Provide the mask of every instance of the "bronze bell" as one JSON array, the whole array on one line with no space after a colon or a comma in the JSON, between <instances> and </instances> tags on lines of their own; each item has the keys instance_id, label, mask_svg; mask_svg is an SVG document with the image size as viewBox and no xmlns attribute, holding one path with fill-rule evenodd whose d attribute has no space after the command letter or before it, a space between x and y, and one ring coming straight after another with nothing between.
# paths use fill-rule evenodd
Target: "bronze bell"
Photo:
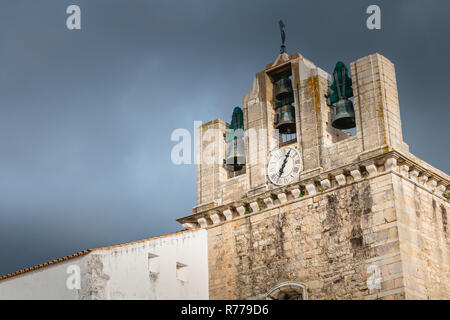
<instances>
[{"instance_id":1,"label":"bronze bell","mask_svg":"<svg viewBox=\"0 0 450 320\"><path fill-rule=\"evenodd\" d=\"M340 99L336 104L335 109L335 113L333 118L332 127L339 129L349 129L355 127L355 115L353 105L351 101L346 99Z\"/></svg>"},{"instance_id":2,"label":"bronze bell","mask_svg":"<svg viewBox=\"0 0 450 320\"><path fill-rule=\"evenodd\" d=\"M276 99L280 101L288 97L293 95L293 93L291 81L288 77L282 77L278 82L278 90L276 95Z\"/></svg>"},{"instance_id":3,"label":"bronze bell","mask_svg":"<svg viewBox=\"0 0 450 320\"><path fill-rule=\"evenodd\" d=\"M276 109L275 120L275 128L279 130L279 133L284 134L289 134L294 133L296 132L295 115L295 109L291 104L286 104Z\"/></svg>"},{"instance_id":4,"label":"bronze bell","mask_svg":"<svg viewBox=\"0 0 450 320\"><path fill-rule=\"evenodd\" d=\"M245 160L244 139L241 137L235 136L231 141L227 141L226 152L226 156L225 165L228 170L234 171L238 171L242 169L245 164Z\"/></svg>"}]
</instances>

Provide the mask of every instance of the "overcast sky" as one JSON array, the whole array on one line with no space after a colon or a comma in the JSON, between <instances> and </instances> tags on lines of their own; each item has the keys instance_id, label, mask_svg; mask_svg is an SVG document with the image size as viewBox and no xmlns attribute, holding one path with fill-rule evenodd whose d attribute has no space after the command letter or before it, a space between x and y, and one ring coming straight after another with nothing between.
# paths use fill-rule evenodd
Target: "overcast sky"
<instances>
[{"instance_id":1,"label":"overcast sky","mask_svg":"<svg viewBox=\"0 0 450 320\"><path fill-rule=\"evenodd\" d=\"M242 97L251 87L254 75L278 56L280 41L278 20L283 18L286 28L288 54L299 52L330 73L337 60L347 63L377 51L395 63L396 69L404 137L412 153L449 174L449 95L450 1L333 1L129 0L28 0L2 0L0 4L0 275L86 249L127 242L181 230L175 219L189 214L195 203L196 181L194 165L175 166L170 160L170 150L176 144L169 139L175 128L192 128L194 120L207 121L218 118L230 121L233 107L242 105ZM81 6L81 30L69 31L66 27L66 9L71 3ZM381 6L381 30L370 31L366 27L366 9L371 3Z\"/></svg>"}]
</instances>

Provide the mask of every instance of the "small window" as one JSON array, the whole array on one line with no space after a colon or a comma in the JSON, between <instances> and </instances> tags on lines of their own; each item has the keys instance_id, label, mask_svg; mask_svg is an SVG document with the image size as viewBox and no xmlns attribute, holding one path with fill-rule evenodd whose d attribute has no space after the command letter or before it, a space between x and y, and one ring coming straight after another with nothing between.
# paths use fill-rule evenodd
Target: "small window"
<instances>
[{"instance_id":1,"label":"small window","mask_svg":"<svg viewBox=\"0 0 450 320\"><path fill-rule=\"evenodd\" d=\"M183 282L186 282L187 280L187 265L179 262L176 262L176 275L177 279Z\"/></svg>"},{"instance_id":2,"label":"small window","mask_svg":"<svg viewBox=\"0 0 450 320\"><path fill-rule=\"evenodd\" d=\"M155 278L159 275L160 269L160 265L159 256L157 255L152 253L148 253L148 267L149 275L151 278Z\"/></svg>"}]
</instances>

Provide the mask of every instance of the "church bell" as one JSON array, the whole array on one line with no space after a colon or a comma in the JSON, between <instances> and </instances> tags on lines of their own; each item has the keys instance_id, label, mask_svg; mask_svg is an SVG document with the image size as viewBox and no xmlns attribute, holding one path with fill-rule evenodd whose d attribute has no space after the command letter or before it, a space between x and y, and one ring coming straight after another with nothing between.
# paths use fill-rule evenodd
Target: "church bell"
<instances>
[{"instance_id":1,"label":"church bell","mask_svg":"<svg viewBox=\"0 0 450 320\"><path fill-rule=\"evenodd\" d=\"M275 120L276 118L276 123L275 128L279 130L280 133L285 134L290 134L295 132L296 130L295 119L294 114L295 116L295 109L292 105L288 104L286 104L276 109Z\"/></svg>"},{"instance_id":2,"label":"church bell","mask_svg":"<svg viewBox=\"0 0 450 320\"><path fill-rule=\"evenodd\" d=\"M245 151L244 138L243 113L241 108L237 107L233 110L232 120L228 132L226 136L226 150L225 159L224 163L226 168L231 171L238 171L242 169L245 165Z\"/></svg>"},{"instance_id":3,"label":"church bell","mask_svg":"<svg viewBox=\"0 0 450 320\"><path fill-rule=\"evenodd\" d=\"M291 134L296 132L295 115L295 108L290 104L294 101L293 96L292 82L291 81L288 74L284 74L277 82L278 89L275 96L278 101L275 106L276 109L274 123L276 129L278 129L281 134Z\"/></svg>"},{"instance_id":4,"label":"church bell","mask_svg":"<svg viewBox=\"0 0 450 320\"><path fill-rule=\"evenodd\" d=\"M284 99L289 97L293 95L292 84L290 79L286 76L283 76L278 82L278 90L276 95L276 99L281 101Z\"/></svg>"},{"instance_id":5,"label":"church bell","mask_svg":"<svg viewBox=\"0 0 450 320\"><path fill-rule=\"evenodd\" d=\"M343 62L339 61L336 65L333 74L334 81L329 88L329 92L326 96L328 105L331 106L335 103L335 111L333 116L332 125L334 128L341 129L348 129L356 127L353 103L348 99L353 96L352 81L348 74L348 70Z\"/></svg>"},{"instance_id":6,"label":"church bell","mask_svg":"<svg viewBox=\"0 0 450 320\"><path fill-rule=\"evenodd\" d=\"M231 141L227 142L226 155L225 165L228 170L233 171L239 171L244 167L245 163L245 155L244 142L243 138L234 137Z\"/></svg>"},{"instance_id":7,"label":"church bell","mask_svg":"<svg viewBox=\"0 0 450 320\"><path fill-rule=\"evenodd\" d=\"M332 127L339 129L349 129L355 127L355 117L353 105L351 101L346 99L342 99L336 103L335 112L332 123Z\"/></svg>"}]
</instances>

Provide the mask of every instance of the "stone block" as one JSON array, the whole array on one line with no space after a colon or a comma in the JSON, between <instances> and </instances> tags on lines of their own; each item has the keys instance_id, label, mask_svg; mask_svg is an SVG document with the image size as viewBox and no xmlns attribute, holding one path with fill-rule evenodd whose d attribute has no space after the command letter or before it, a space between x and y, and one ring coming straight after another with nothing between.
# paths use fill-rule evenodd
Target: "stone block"
<instances>
[{"instance_id":1,"label":"stone block","mask_svg":"<svg viewBox=\"0 0 450 320\"><path fill-rule=\"evenodd\" d=\"M373 177L373 176L377 175L378 171L377 173L377 167L373 164L369 165L368 165L365 167L368 173L369 173L369 177Z\"/></svg>"},{"instance_id":2,"label":"stone block","mask_svg":"<svg viewBox=\"0 0 450 320\"><path fill-rule=\"evenodd\" d=\"M325 190L331 188L331 184L329 179L323 179L325 180L321 180L320 183L324 191Z\"/></svg>"},{"instance_id":3,"label":"stone block","mask_svg":"<svg viewBox=\"0 0 450 320\"><path fill-rule=\"evenodd\" d=\"M301 192L300 189L296 188L298 189L292 189L291 192L294 197L294 198L298 198Z\"/></svg>"},{"instance_id":4,"label":"stone block","mask_svg":"<svg viewBox=\"0 0 450 320\"><path fill-rule=\"evenodd\" d=\"M251 202L250 205L251 208L253 213L259 212L260 210L259 206L257 202Z\"/></svg>"},{"instance_id":5,"label":"stone block","mask_svg":"<svg viewBox=\"0 0 450 320\"><path fill-rule=\"evenodd\" d=\"M285 193L279 193L281 194L277 194L277 196L280 201L281 204L282 202L282 204L287 202L287 197Z\"/></svg>"},{"instance_id":6,"label":"stone block","mask_svg":"<svg viewBox=\"0 0 450 320\"><path fill-rule=\"evenodd\" d=\"M265 198L264 201L264 203L268 206L266 207L270 208L274 206L273 200L270 196L269 198Z\"/></svg>"},{"instance_id":7,"label":"stone block","mask_svg":"<svg viewBox=\"0 0 450 320\"><path fill-rule=\"evenodd\" d=\"M245 208L244 206L240 206L236 208L237 211L240 216L243 216L245 212Z\"/></svg>"},{"instance_id":8,"label":"stone block","mask_svg":"<svg viewBox=\"0 0 450 320\"><path fill-rule=\"evenodd\" d=\"M206 228L208 224L206 218L199 218L197 221L201 228Z\"/></svg>"},{"instance_id":9,"label":"stone block","mask_svg":"<svg viewBox=\"0 0 450 320\"><path fill-rule=\"evenodd\" d=\"M407 178L408 178L409 172L409 166L405 165L401 165L403 166L400 166L400 172L402 175L403 176Z\"/></svg>"},{"instance_id":10,"label":"stone block","mask_svg":"<svg viewBox=\"0 0 450 320\"><path fill-rule=\"evenodd\" d=\"M312 195L311 196L316 194L317 193L316 188L314 184L310 183L305 186L306 191L307 189L308 195Z\"/></svg>"},{"instance_id":11,"label":"stone block","mask_svg":"<svg viewBox=\"0 0 450 320\"><path fill-rule=\"evenodd\" d=\"M427 184L427 188L431 191L435 191L434 190L437 185L437 181L433 179L429 180Z\"/></svg>"},{"instance_id":12,"label":"stone block","mask_svg":"<svg viewBox=\"0 0 450 320\"><path fill-rule=\"evenodd\" d=\"M350 173L351 175L354 179L354 181L357 181L361 179L362 178L361 174L359 170L355 169L354 171L353 169Z\"/></svg>"},{"instance_id":13,"label":"stone block","mask_svg":"<svg viewBox=\"0 0 450 320\"><path fill-rule=\"evenodd\" d=\"M225 218L227 221L232 220L232 211L229 209L228 209L224 211L223 214L225 217Z\"/></svg>"},{"instance_id":14,"label":"stone block","mask_svg":"<svg viewBox=\"0 0 450 320\"><path fill-rule=\"evenodd\" d=\"M340 175L335 176L335 178L339 186L344 186L346 183L346 179L344 175L342 174L338 174Z\"/></svg>"},{"instance_id":15,"label":"stone block","mask_svg":"<svg viewBox=\"0 0 450 320\"><path fill-rule=\"evenodd\" d=\"M418 179L418 183L421 185L425 185L426 181L427 183L428 177L429 176L427 176L423 174L424 175L419 176Z\"/></svg>"},{"instance_id":16,"label":"stone block","mask_svg":"<svg viewBox=\"0 0 450 320\"><path fill-rule=\"evenodd\" d=\"M183 226L182 227L186 228L184 229L190 229L188 230L194 229L198 227L198 224L196 223L185 223L181 225Z\"/></svg>"},{"instance_id":17,"label":"stone block","mask_svg":"<svg viewBox=\"0 0 450 320\"><path fill-rule=\"evenodd\" d=\"M414 181L414 182L418 182L419 171L414 169L415 170L410 171L409 175L410 179Z\"/></svg>"},{"instance_id":18,"label":"stone block","mask_svg":"<svg viewBox=\"0 0 450 320\"><path fill-rule=\"evenodd\" d=\"M397 160L398 159L392 158L388 158L385 163L385 171L396 170Z\"/></svg>"},{"instance_id":19,"label":"stone block","mask_svg":"<svg viewBox=\"0 0 450 320\"><path fill-rule=\"evenodd\" d=\"M210 215L210 217L214 225L219 224L221 222L221 218L218 213L213 213L215 214Z\"/></svg>"},{"instance_id":20,"label":"stone block","mask_svg":"<svg viewBox=\"0 0 450 320\"><path fill-rule=\"evenodd\" d=\"M443 194L446 190L446 186L442 185L438 185L435 190L434 192L438 195L441 196L443 196Z\"/></svg>"}]
</instances>

